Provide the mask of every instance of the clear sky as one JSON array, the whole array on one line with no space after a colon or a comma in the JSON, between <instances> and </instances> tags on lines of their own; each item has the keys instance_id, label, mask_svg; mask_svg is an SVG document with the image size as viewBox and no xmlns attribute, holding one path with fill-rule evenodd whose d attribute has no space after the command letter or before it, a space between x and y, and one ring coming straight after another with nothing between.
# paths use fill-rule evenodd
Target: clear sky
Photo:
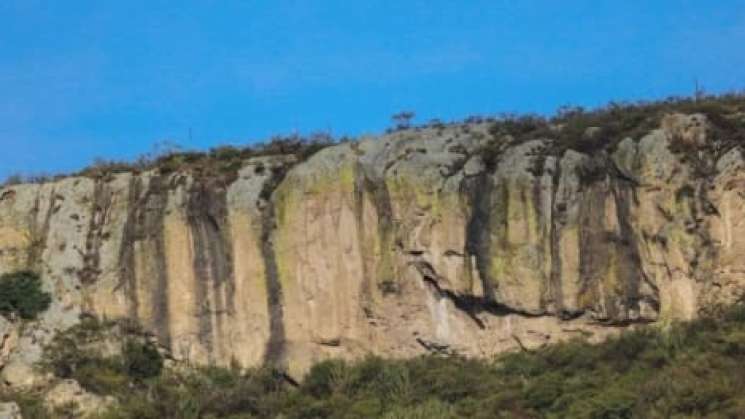
<instances>
[{"instance_id":1,"label":"clear sky","mask_svg":"<svg viewBox=\"0 0 745 419\"><path fill-rule=\"evenodd\" d=\"M1 0L0 15L0 178L15 172L30 173L68 171L82 167L95 157L130 158L150 150L155 142L169 140L190 148L205 149L218 144L244 144L276 134L330 130L337 135L379 132L389 125L389 115L401 110L414 110L421 122L435 117L447 120L478 114L509 112L550 113L559 106L569 104L593 106L612 100L649 99L692 93L694 77L711 93L745 88L745 0L613 0L510 0L392 0L388 1L320 0L289 1L171 0Z\"/></svg>"}]
</instances>

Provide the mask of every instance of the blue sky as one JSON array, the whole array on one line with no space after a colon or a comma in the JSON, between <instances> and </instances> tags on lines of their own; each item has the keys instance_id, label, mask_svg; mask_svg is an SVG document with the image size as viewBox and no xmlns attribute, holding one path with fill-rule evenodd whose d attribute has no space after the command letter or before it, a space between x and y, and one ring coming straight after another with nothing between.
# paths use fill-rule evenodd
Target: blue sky
<instances>
[{"instance_id":1,"label":"blue sky","mask_svg":"<svg viewBox=\"0 0 745 419\"><path fill-rule=\"evenodd\" d=\"M380 132L388 126L390 115L401 110L415 110L420 121L505 112L551 112L563 104L593 106L613 100L646 99L691 93L695 77L710 92L745 88L745 0L689 1L644 0L486 1L402 0L380 1L321 0L273 1L3 0L0 4L0 144L5 155L0 160L0 178L12 173L64 172L79 168L97 158L128 159L151 150L155 143L167 140L200 150L220 144L244 144L282 133L330 130L336 135Z\"/></svg>"}]
</instances>

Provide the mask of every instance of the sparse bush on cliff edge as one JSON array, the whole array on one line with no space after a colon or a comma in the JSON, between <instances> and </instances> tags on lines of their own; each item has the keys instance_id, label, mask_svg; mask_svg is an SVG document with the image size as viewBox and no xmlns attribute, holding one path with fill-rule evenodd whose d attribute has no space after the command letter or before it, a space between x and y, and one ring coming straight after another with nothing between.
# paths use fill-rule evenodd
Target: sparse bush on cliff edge
<instances>
[{"instance_id":1,"label":"sparse bush on cliff edge","mask_svg":"<svg viewBox=\"0 0 745 419\"><path fill-rule=\"evenodd\" d=\"M491 122L490 132L494 138L510 137L516 143L533 139L555 139L551 153L560 154L567 149L590 153L604 149L611 150L622 140L626 138L638 139L658 127L664 115L674 113L690 114L699 113L705 115L711 124L713 138L731 145L745 145L745 93L731 93L715 96L702 96L695 98L672 97L667 99L649 102L613 103L594 109L586 109L574 106L561 107L553 117L547 117L536 115L523 115L505 114Z\"/></svg>"},{"instance_id":2,"label":"sparse bush on cliff edge","mask_svg":"<svg viewBox=\"0 0 745 419\"><path fill-rule=\"evenodd\" d=\"M294 156L297 162L305 160L318 151L328 146L345 141L344 137L337 140L330 135L322 132L308 135L275 136L265 143L259 143L244 147L224 146L215 147L206 152L184 150L180 147L172 145L144 156L132 163L98 160L92 165L80 171L76 175L102 178L117 173L127 171L139 172L147 170L157 170L162 174L169 174L175 172L188 172L198 177L207 177L224 178L228 183L235 178L245 159L264 156L277 155Z\"/></svg>"},{"instance_id":3,"label":"sparse bush on cliff edge","mask_svg":"<svg viewBox=\"0 0 745 419\"><path fill-rule=\"evenodd\" d=\"M42 290L42 286L40 278L34 272L28 271L21 271L17 272L9 273L0 276L0 314L9 319L19 317L26 320L34 320L38 314L46 310L51 303L51 298L50 294Z\"/></svg>"},{"instance_id":4,"label":"sparse bush on cliff edge","mask_svg":"<svg viewBox=\"0 0 745 419\"><path fill-rule=\"evenodd\" d=\"M657 101L612 102L605 106L589 109L576 106L563 106L552 116L504 113L497 116L467 118L460 122L443 122L437 119L418 126L411 123L416 113L405 111L392 116L394 125L387 133L431 127L441 131L447 127L459 125L463 135L481 135L480 132L472 133L470 124L489 123L489 129L494 141L481 149L484 159L489 163L508 145L534 139L555 139L547 153L560 154L569 149L589 153L612 149L626 137L637 139L658 127L662 117L669 113L704 114L710 122L712 137L726 146L745 145L745 92L735 92L716 95L689 97L673 97ZM244 160L253 157L276 155L294 156L296 162L301 162L325 147L349 141L349 137L334 138L328 133L321 132L305 136L295 135L273 137L268 142L239 147L229 146L218 146L206 152L188 151L169 143L152 153L147 154L132 162L98 160L75 175L97 178L106 178L116 173L129 171L136 172L155 169L164 175L175 171L190 172L199 177L223 177L228 183L234 179ZM63 175L26 177L16 175L8 178L3 186L19 183L39 183L59 179Z\"/></svg>"}]
</instances>

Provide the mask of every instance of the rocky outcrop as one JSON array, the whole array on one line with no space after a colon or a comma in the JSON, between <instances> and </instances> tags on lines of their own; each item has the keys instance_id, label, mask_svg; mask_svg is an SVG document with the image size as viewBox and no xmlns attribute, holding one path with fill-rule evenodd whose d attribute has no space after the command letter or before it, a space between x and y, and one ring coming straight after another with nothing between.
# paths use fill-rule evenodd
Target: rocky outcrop
<instances>
[{"instance_id":1,"label":"rocky outcrop","mask_svg":"<svg viewBox=\"0 0 745 419\"><path fill-rule=\"evenodd\" d=\"M22 419L22 417L19 406L13 402L5 402L0 404L0 419Z\"/></svg>"},{"instance_id":2,"label":"rocky outcrop","mask_svg":"<svg viewBox=\"0 0 745 419\"><path fill-rule=\"evenodd\" d=\"M639 323L667 324L740 299L745 285L745 266L740 256L745 248L745 162L739 149L718 150L702 115L671 115L655 130L640 139L625 139L614 149L587 154L571 149L558 153L550 137L516 144L489 135L487 123L403 131L328 147L300 164L286 156L249 158L231 182L183 173L127 173L99 179L72 177L51 183L10 186L0 190L0 271L32 268L41 274L55 301L35 326L4 338L18 348L7 356L5 372L39 359L41 346L55 332L76 323L81 314L136 319L179 359L197 363L257 365L271 362L299 375L312 363L328 357L357 357L372 353L401 358L427 352L487 356L507 350L526 349L575 336L598 340Z\"/></svg>"}]
</instances>

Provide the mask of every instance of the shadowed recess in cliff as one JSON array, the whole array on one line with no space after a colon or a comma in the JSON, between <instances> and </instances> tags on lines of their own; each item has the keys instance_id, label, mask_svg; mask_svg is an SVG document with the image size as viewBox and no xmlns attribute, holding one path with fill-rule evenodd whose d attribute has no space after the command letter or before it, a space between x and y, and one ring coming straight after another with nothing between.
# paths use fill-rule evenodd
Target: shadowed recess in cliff
<instances>
[{"instance_id":1,"label":"shadowed recess in cliff","mask_svg":"<svg viewBox=\"0 0 745 419\"><path fill-rule=\"evenodd\" d=\"M191 188L187 205L187 218L192 234L194 256L193 267L195 274L195 300L199 331L198 336L199 342L203 344L213 362L215 358L220 358L225 349L220 346L226 341L224 325L226 315L230 316L235 311L235 289L232 256L230 248L230 233L227 227L227 210L226 191L223 185L200 179Z\"/></svg>"},{"instance_id":2,"label":"shadowed recess in cliff","mask_svg":"<svg viewBox=\"0 0 745 419\"><path fill-rule=\"evenodd\" d=\"M599 166L589 168L593 173L583 178L582 187L584 191L580 205L580 294L583 298L582 307L592 310L596 319L612 323L634 321L639 316L640 284L644 276L634 232L631 227L631 205L635 198L633 183L618 177L612 176L613 171L607 168L613 163L606 161Z\"/></svg>"},{"instance_id":3,"label":"shadowed recess in cliff","mask_svg":"<svg viewBox=\"0 0 745 419\"><path fill-rule=\"evenodd\" d=\"M550 243L550 271L548 281L548 294L546 302L546 306L552 306L561 318L566 319L581 315L582 310L568 310L565 304L562 286L562 262L560 244L560 234L561 225L566 224L566 202L559 203L557 197L559 188L560 180L562 176L562 166L558 160L553 169L553 173L551 185L551 209L549 237Z\"/></svg>"},{"instance_id":4,"label":"shadowed recess in cliff","mask_svg":"<svg viewBox=\"0 0 745 419\"><path fill-rule=\"evenodd\" d=\"M424 282L433 288L439 298L445 298L451 301L455 307L467 315L481 330L486 329L485 323L478 315L482 313L486 313L496 316L504 316L512 314L530 318L536 318L545 316L545 314L535 314L515 309L499 303L492 299L466 294L460 294L441 287L439 280L439 276L430 264L422 260L410 262L420 274Z\"/></svg>"},{"instance_id":5,"label":"shadowed recess in cliff","mask_svg":"<svg viewBox=\"0 0 745 419\"><path fill-rule=\"evenodd\" d=\"M138 198L142 189L142 180L138 177L132 177L129 182L127 190L127 213L124 223L118 260L120 261L119 271L120 273L120 278L119 282L114 289L114 293L123 287L128 303L128 314L130 318L137 319L139 311L139 299L137 293L137 280L135 272L135 266L134 243L136 236L136 224Z\"/></svg>"},{"instance_id":6,"label":"shadowed recess in cliff","mask_svg":"<svg viewBox=\"0 0 745 419\"><path fill-rule=\"evenodd\" d=\"M373 287L378 286L383 291L395 289L396 285L396 279L392 252L394 239L394 231L393 212L390 195L385 181L375 180L366 175L361 163L357 162L355 173L355 207L360 244L364 254L380 254L380 260L376 260L373 266L363 257L363 275L361 287L361 296L367 316L372 315L373 297ZM366 236L367 230L364 225L364 217L365 205L368 201L365 196L369 196L369 200L375 211L377 223L377 240ZM377 241L378 249L372 248Z\"/></svg>"},{"instance_id":7,"label":"shadowed recess in cliff","mask_svg":"<svg viewBox=\"0 0 745 419\"><path fill-rule=\"evenodd\" d=\"M45 216L40 226L38 222L38 215L42 208L42 198L41 191L38 192L34 200L34 205L31 212L28 216L30 217L31 235L32 244L29 248L28 264L31 269L36 271L40 270L42 261L42 256L46 247L46 243L50 228L52 216L55 212L57 207L56 203L58 199L55 188L52 188L49 193L48 201Z\"/></svg>"},{"instance_id":8,"label":"shadowed recess in cliff","mask_svg":"<svg viewBox=\"0 0 745 419\"><path fill-rule=\"evenodd\" d=\"M642 313L640 303L643 298L648 301L653 308L658 305L653 302L659 300L659 296L647 297L643 296L640 289L643 281L651 286L654 293L658 294L655 286L649 282L641 266L641 260L638 248L637 237L633 230L631 219L631 207L636 198L633 183L621 178L615 178L613 183L619 186L614 189L613 194L619 218L619 231L621 238L620 242L623 262L619 267L621 271L619 275L625 287L622 306L636 310L640 317Z\"/></svg>"},{"instance_id":9,"label":"shadowed recess in cliff","mask_svg":"<svg viewBox=\"0 0 745 419\"><path fill-rule=\"evenodd\" d=\"M78 275L82 285L87 285L91 284L97 280L101 272L100 267L100 248L102 243L106 238L103 230L108 218L112 203L112 193L107 186L107 182L103 179L96 179L94 189L88 230L83 255L83 268L79 270Z\"/></svg>"},{"instance_id":10,"label":"shadowed recess in cliff","mask_svg":"<svg viewBox=\"0 0 745 419\"><path fill-rule=\"evenodd\" d=\"M467 271L471 276L473 271L471 264L474 263L483 287L485 299L493 300L494 292L493 282L489 276L491 260L490 254L491 238L489 223L493 186L490 174L485 171L474 177L464 179L461 185L461 192L471 203L471 215L466 225L465 238Z\"/></svg>"},{"instance_id":11,"label":"shadowed recess in cliff","mask_svg":"<svg viewBox=\"0 0 745 419\"><path fill-rule=\"evenodd\" d=\"M540 260L540 265L549 267L548 272L544 271L541 280L540 301L539 305L542 312L550 312L555 307L550 307L554 301L554 297L551 279L551 270L553 266L552 257L552 237L554 186L556 159L545 155L539 150L539 155L533 158L533 164L535 169L532 173L534 177L530 191L530 198L522 196L523 200L532 199L531 206L536 209L535 217L539 226L539 244L536 252ZM530 217L526 210L525 217ZM543 192L548 189L548 193ZM528 208L527 204L524 208Z\"/></svg>"},{"instance_id":12,"label":"shadowed recess in cliff","mask_svg":"<svg viewBox=\"0 0 745 419\"><path fill-rule=\"evenodd\" d=\"M273 241L273 234L276 229L276 215L274 203L271 198L273 192L284 178L290 167L281 166L272 169L272 175L264 184L260 193L261 229L260 247L265 266L265 277L267 293L267 301L269 316L269 336L264 355L264 364L282 367L285 360L286 333L284 323L283 296Z\"/></svg>"},{"instance_id":13,"label":"shadowed recess in cliff","mask_svg":"<svg viewBox=\"0 0 745 419\"><path fill-rule=\"evenodd\" d=\"M141 321L145 327L152 328L162 345L171 348L171 340L169 324L168 284L164 235L164 220L168 197L167 177L153 175L145 188L142 178L134 178L129 187L129 208L121 246L121 281L117 288L125 287L128 298L130 316ZM146 306L151 308L151 319L141 319L142 311ZM140 295L150 295L149 301L141 301ZM137 252L146 255L147 259L137 258ZM143 274L151 276L147 278L139 276Z\"/></svg>"},{"instance_id":14,"label":"shadowed recess in cliff","mask_svg":"<svg viewBox=\"0 0 745 419\"><path fill-rule=\"evenodd\" d=\"M360 172L361 170L359 160L355 164L354 201L355 221L357 230L359 233L359 245L365 254L370 251L364 222L365 202L365 178ZM370 273L371 269L365 259L366 258L362 258L362 278L360 292L360 296L363 310L368 317L372 316L373 305L372 300L372 291L370 288Z\"/></svg>"}]
</instances>

